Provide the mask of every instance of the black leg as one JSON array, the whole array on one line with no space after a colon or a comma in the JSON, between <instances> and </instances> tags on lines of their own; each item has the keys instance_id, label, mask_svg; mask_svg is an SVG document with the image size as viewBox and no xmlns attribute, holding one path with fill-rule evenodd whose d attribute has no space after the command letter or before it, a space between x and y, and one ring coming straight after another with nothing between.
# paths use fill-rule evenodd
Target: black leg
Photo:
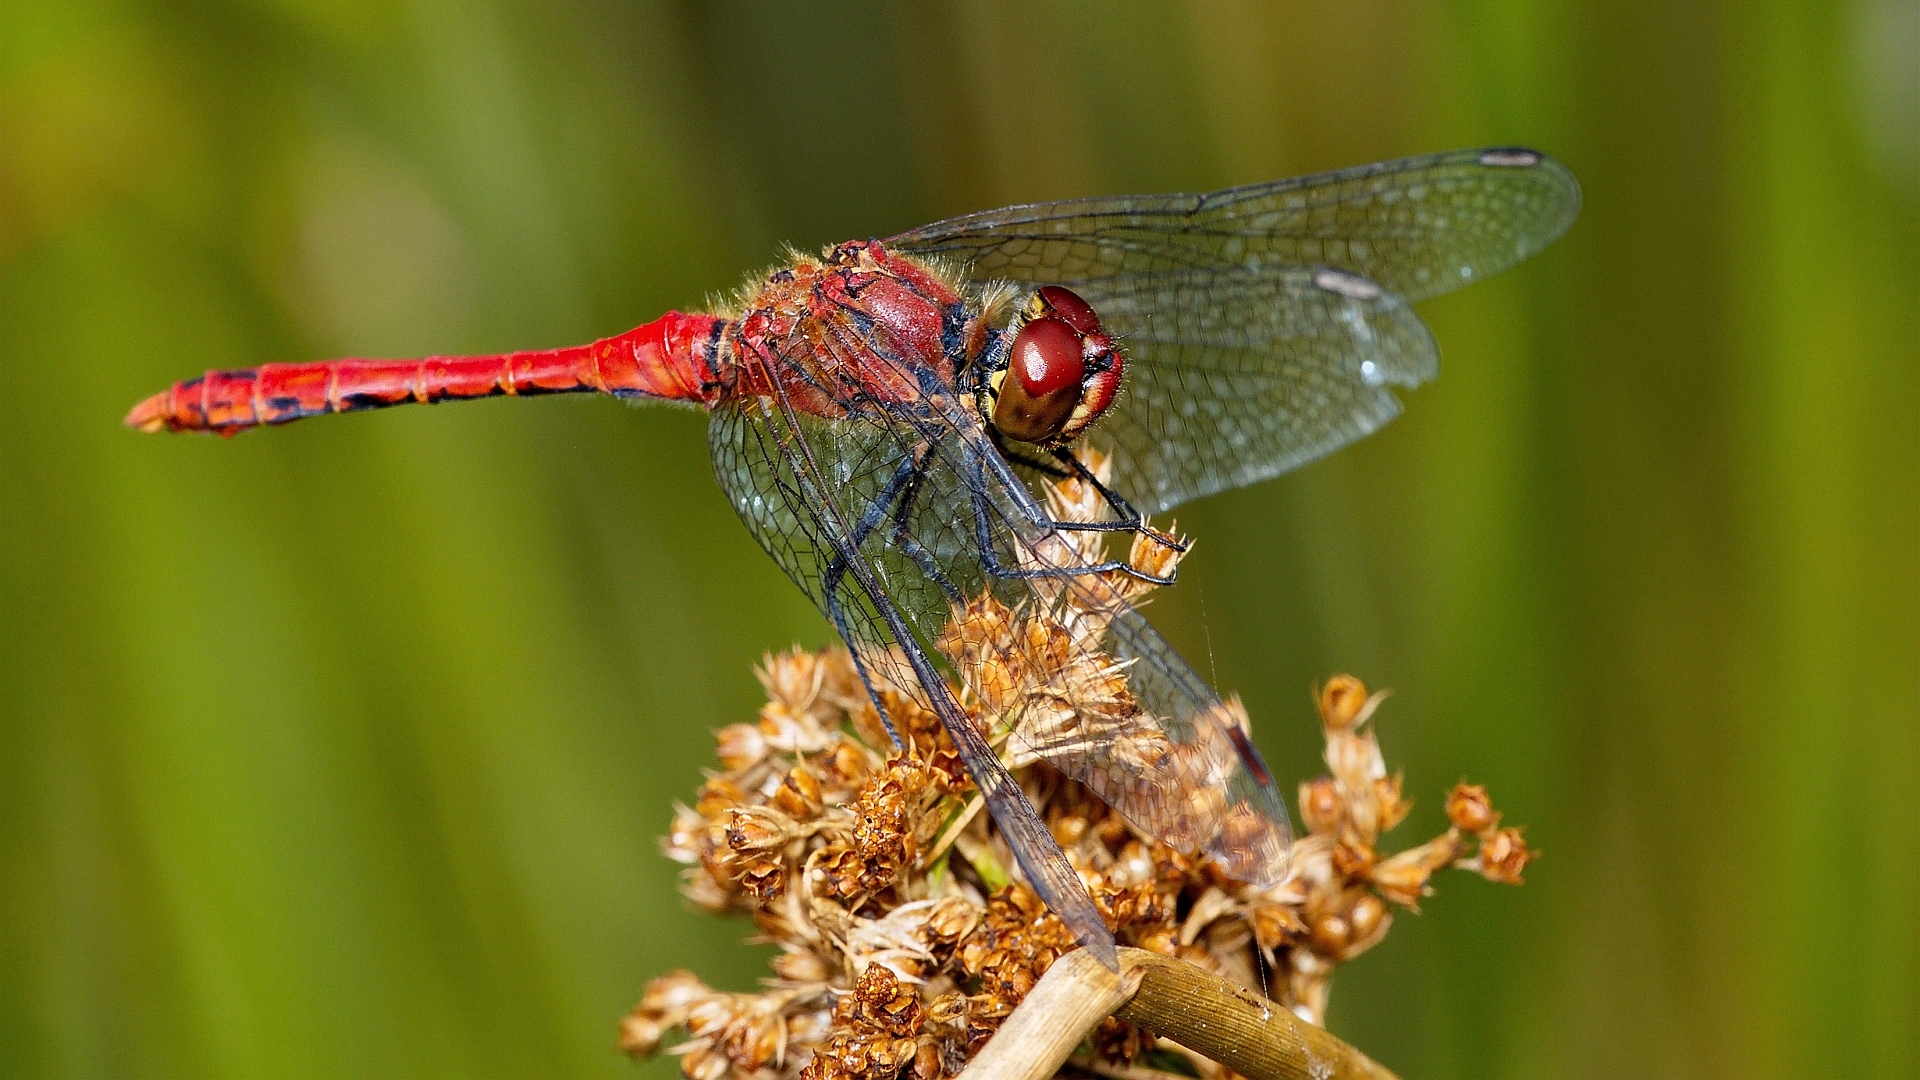
<instances>
[{"instance_id":1,"label":"black leg","mask_svg":"<svg viewBox=\"0 0 1920 1080\"><path fill-rule=\"evenodd\" d=\"M876 689L861 652L855 643L862 639L855 636L842 608L836 583L823 589L828 617L841 637L848 645L850 657L895 749L903 751L906 747L895 728L884 702Z\"/></svg>"},{"instance_id":2,"label":"black leg","mask_svg":"<svg viewBox=\"0 0 1920 1080\"><path fill-rule=\"evenodd\" d=\"M1034 471L1055 480L1077 477L1093 486L1115 515L1116 520L1109 522L1053 522L1057 527L1075 531L1120 531L1145 532L1167 545L1184 552L1187 546L1146 526L1143 516L1122 497L1101 483L1069 448L1054 447L1049 454L1066 467L1041 461L1011 448L997 430L989 428L989 433L995 448L1008 462Z\"/></svg>"},{"instance_id":3,"label":"black leg","mask_svg":"<svg viewBox=\"0 0 1920 1080\"><path fill-rule=\"evenodd\" d=\"M903 744L874 685L855 642L861 639L853 633L840 599L840 588L850 568L848 559L856 557L867 536L888 517L890 509L901 493L915 483L914 477L919 467L917 454L903 461L863 513L846 548L835 552L827 562L821 584L827 613L836 630L848 644L857 670L896 749L903 748Z\"/></svg>"},{"instance_id":4,"label":"black leg","mask_svg":"<svg viewBox=\"0 0 1920 1080\"><path fill-rule=\"evenodd\" d=\"M1009 462L1032 470L1053 479L1063 479L1071 474L1051 463L1038 460L1011 448L997 429L989 426L988 430L994 446Z\"/></svg>"},{"instance_id":5,"label":"black leg","mask_svg":"<svg viewBox=\"0 0 1920 1080\"><path fill-rule=\"evenodd\" d=\"M893 528L891 539L894 545L910 557L952 603L963 599L961 592L930 551L911 533L911 517L929 473L929 463L935 451L937 440L931 439L918 447L914 456L915 468L893 511Z\"/></svg>"},{"instance_id":6,"label":"black leg","mask_svg":"<svg viewBox=\"0 0 1920 1080\"><path fill-rule=\"evenodd\" d=\"M987 500L986 452L970 444L962 443L963 453L968 454L967 475L972 504L976 546L984 569L993 576L1010 579L1052 579L1107 572L1118 572L1141 581L1159 585L1172 584L1173 577L1148 574L1126 561L1112 560L1067 567L1016 568L1003 565L993 547L991 518L993 511ZM1048 531L1073 529L1074 525L1049 518L1029 499L1021 502L1036 527ZM1017 478L1008 478L1007 482L1018 483Z\"/></svg>"},{"instance_id":7,"label":"black leg","mask_svg":"<svg viewBox=\"0 0 1920 1080\"><path fill-rule=\"evenodd\" d=\"M1121 496L1104 485L1070 449L1057 446L1052 452L1056 459L1062 462L1071 473L1095 489L1116 516L1116 522L1093 524L1111 526L1111 530L1102 528L1092 531L1130 531L1143 534L1175 551L1184 553L1189 548L1188 544L1150 527L1143 516ZM1090 528L1072 523L1060 523L1063 528Z\"/></svg>"}]
</instances>

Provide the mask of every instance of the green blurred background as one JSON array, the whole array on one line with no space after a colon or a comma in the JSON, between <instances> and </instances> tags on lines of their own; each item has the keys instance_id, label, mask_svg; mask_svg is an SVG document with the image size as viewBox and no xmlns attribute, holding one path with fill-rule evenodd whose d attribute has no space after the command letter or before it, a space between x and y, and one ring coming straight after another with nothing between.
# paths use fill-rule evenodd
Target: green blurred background
<instances>
[{"instance_id":1,"label":"green blurred background","mask_svg":"<svg viewBox=\"0 0 1920 1080\"><path fill-rule=\"evenodd\" d=\"M1397 692L1380 717L1387 754L1418 800L1404 843L1438 829L1440 795L1461 777L1483 782L1546 855L1518 890L1459 875L1335 983L1332 1028L1413 1076L1915 1075L1920 1064L1920 5L1911 0L1673 4L1666 0L829 6L310 0L178 4L32 1L0 8L0 593L0 1072L52 1076L624 1076L613 1028L648 978L679 965L746 990L762 957L735 945L746 927L688 912L654 840L710 759L710 729L754 715L760 654L830 632L741 529L711 479L699 413L575 398L394 411L223 440L139 437L117 426L132 401L203 369L290 359L502 350L588 341L731 287L790 243L808 247L1021 200L1224 186L1464 145L1524 142L1570 163L1588 200L1571 235L1519 270L1424 307L1445 351L1445 374L1380 436L1290 476L1182 510L1200 545L1155 619L1221 687L1242 692L1281 776L1319 770L1308 686L1343 669Z\"/></svg>"}]
</instances>

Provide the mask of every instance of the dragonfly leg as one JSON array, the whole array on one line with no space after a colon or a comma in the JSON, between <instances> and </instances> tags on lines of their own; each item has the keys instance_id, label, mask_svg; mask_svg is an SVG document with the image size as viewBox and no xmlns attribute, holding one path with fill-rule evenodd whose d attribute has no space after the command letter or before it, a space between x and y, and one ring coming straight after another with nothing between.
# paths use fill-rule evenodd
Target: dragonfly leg
<instances>
[{"instance_id":1,"label":"dragonfly leg","mask_svg":"<svg viewBox=\"0 0 1920 1080\"><path fill-rule=\"evenodd\" d=\"M996 429L988 429L995 447L1006 460L1055 480L1076 477L1093 486L1115 516L1115 520L1103 522L1052 522L1052 526L1069 531L1128 532L1146 535L1157 542L1178 552L1188 551L1188 544L1150 527L1145 518L1125 499L1102 483L1074 452L1064 447L1056 447L1050 453L1062 466L1043 461L1011 448Z\"/></svg>"},{"instance_id":2,"label":"dragonfly leg","mask_svg":"<svg viewBox=\"0 0 1920 1080\"><path fill-rule=\"evenodd\" d=\"M842 606L840 589L850 569L850 559L855 558L866 537L888 517L890 509L904 490L911 486L916 472L916 454L901 462L882 489L869 505L856 525L846 550L836 551L828 561L823 573L821 587L829 618L842 639L850 644L860 639L851 632L851 624ZM895 748L904 748L904 744L897 732L869 673L859 649L850 649L857 670Z\"/></svg>"},{"instance_id":3,"label":"dragonfly leg","mask_svg":"<svg viewBox=\"0 0 1920 1080\"><path fill-rule=\"evenodd\" d=\"M886 484L869 504L852 531L851 546L856 553L884 520L890 517L893 524L891 539L895 546L910 557L950 600L961 600L962 593L923 544L911 534L910 515L926 478L928 463L933 453L932 443L922 443L897 468ZM825 581L830 589L846 572L845 560L836 555L828 564Z\"/></svg>"},{"instance_id":4,"label":"dragonfly leg","mask_svg":"<svg viewBox=\"0 0 1920 1080\"><path fill-rule=\"evenodd\" d=\"M1082 945L1111 970L1118 970L1117 945L1105 921L1067 857L1022 790L953 695L947 683L891 603L870 591L875 607L927 697L927 703L945 727L1030 886ZM849 634L837 601L829 592L830 616L848 643L863 639ZM848 563L848 571L865 589L874 589L870 568ZM857 648L852 653L871 694L874 690ZM874 696L884 721L887 714Z\"/></svg>"},{"instance_id":5,"label":"dragonfly leg","mask_svg":"<svg viewBox=\"0 0 1920 1080\"><path fill-rule=\"evenodd\" d=\"M849 572L849 559L855 556L868 537L891 515L894 522L894 542L953 600L959 600L962 594L923 546L909 534L907 517L925 476L925 463L932 449L925 444L901 463L855 524L849 546L854 556L838 551L828 561L822 576L822 589L828 615L837 632L848 642L856 641L841 603L840 588ZM896 749L904 746L857 648L851 652L857 670Z\"/></svg>"},{"instance_id":6,"label":"dragonfly leg","mask_svg":"<svg viewBox=\"0 0 1920 1080\"><path fill-rule=\"evenodd\" d=\"M1032 457L1010 447L997 429L989 428L989 433L997 450L1011 463L1030 469L1052 479L1063 479L1072 474L1051 463Z\"/></svg>"},{"instance_id":7,"label":"dragonfly leg","mask_svg":"<svg viewBox=\"0 0 1920 1080\"><path fill-rule=\"evenodd\" d=\"M1053 455L1074 475L1095 489L1115 515L1116 521L1105 523L1055 523L1062 528L1089 531L1128 531L1147 536L1157 542L1177 552L1185 553L1191 545L1147 525L1146 518L1123 497L1103 484L1076 454L1064 447L1053 449Z\"/></svg>"},{"instance_id":8,"label":"dragonfly leg","mask_svg":"<svg viewBox=\"0 0 1920 1080\"><path fill-rule=\"evenodd\" d=\"M950 602L958 602L963 599L962 593L929 550L912 533L911 516L928 475L928 464L935 450L935 443L929 441L921 444L910 458L912 473L893 510L893 528L891 539L894 545L909 556L940 589ZM856 540L856 545L864 540L863 536Z\"/></svg>"},{"instance_id":9,"label":"dragonfly leg","mask_svg":"<svg viewBox=\"0 0 1920 1080\"><path fill-rule=\"evenodd\" d=\"M1049 579L1110 572L1117 572L1140 581L1160 585L1172 584L1173 575L1154 575L1141 570L1124 560L1108 560L1071 566L1013 567L1003 564L994 548L992 522L993 508L987 498L988 452L992 452L992 460L1005 470L1006 462L997 452L968 447L968 474L976 545L983 569L993 576L1008 579ZM1072 530L1076 524L1054 520L1029 498L1023 500L1016 497L1027 492L1018 479L1006 470L1000 481L1016 494L1015 502L1033 525L1044 532ZM1124 528L1123 523L1107 523Z\"/></svg>"},{"instance_id":10,"label":"dragonfly leg","mask_svg":"<svg viewBox=\"0 0 1920 1080\"><path fill-rule=\"evenodd\" d=\"M860 639L853 634L851 626L842 607L837 587L830 585L823 590L827 615L842 639L849 644L849 652L857 671L895 750L905 750L905 744L898 734L886 707L876 688L860 649L852 646Z\"/></svg>"},{"instance_id":11,"label":"dragonfly leg","mask_svg":"<svg viewBox=\"0 0 1920 1080\"><path fill-rule=\"evenodd\" d=\"M851 537L832 542L836 549L822 580L827 615L850 648L856 667L896 747L902 745L856 641L876 641L876 634L857 632L840 597L840 587L850 576L872 603L873 613L896 645L926 697L925 701L947 730L1030 885L1079 942L1110 969L1118 971L1117 946L1109 928L1059 844L967 713L876 579L874 569L859 557L859 542ZM873 505L862 516L865 534L883 521L893 500L917 485L915 459L925 460L918 450L895 473ZM930 455L932 443L922 447Z\"/></svg>"}]
</instances>

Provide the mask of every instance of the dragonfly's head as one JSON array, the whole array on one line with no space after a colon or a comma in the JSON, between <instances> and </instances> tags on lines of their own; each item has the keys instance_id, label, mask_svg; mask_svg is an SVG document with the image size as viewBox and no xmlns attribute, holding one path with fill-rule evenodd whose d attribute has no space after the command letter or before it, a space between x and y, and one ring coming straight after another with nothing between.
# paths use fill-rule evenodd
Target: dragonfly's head
<instances>
[{"instance_id":1,"label":"dragonfly's head","mask_svg":"<svg viewBox=\"0 0 1920 1080\"><path fill-rule=\"evenodd\" d=\"M1113 403L1120 386L1123 362L1114 340L1103 330L1098 315L1084 299L1066 288L1051 285L1035 290L1007 330L983 387L984 407L991 424L1000 433L1015 440L1047 446L1066 444L1079 436Z\"/></svg>"}]
</instances>

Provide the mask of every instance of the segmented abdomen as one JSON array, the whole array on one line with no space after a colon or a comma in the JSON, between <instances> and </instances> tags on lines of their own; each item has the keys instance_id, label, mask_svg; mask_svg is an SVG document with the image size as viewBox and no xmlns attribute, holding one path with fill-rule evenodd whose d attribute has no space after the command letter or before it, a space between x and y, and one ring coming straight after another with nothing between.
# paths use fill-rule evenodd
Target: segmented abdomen
<instances>
[{"instance_id":1,"label":"segmented abdomen","mask_svg":"<svg viewBox=\"0 0 1920 1080\"><path fill-rule=\"evenodd\" d=\"M591 392L705 402L722 382L714 364L721 319L672 312L635 330L585 346L478 357L432 357L421 360L383 361L352 359L311 363L271 364L249 369L213 372L181 382L135 406L124 422L142 431L206 431L229 435L262 424L277 424L321 414L491 396Z\"/></svg>"}]
</instances>

